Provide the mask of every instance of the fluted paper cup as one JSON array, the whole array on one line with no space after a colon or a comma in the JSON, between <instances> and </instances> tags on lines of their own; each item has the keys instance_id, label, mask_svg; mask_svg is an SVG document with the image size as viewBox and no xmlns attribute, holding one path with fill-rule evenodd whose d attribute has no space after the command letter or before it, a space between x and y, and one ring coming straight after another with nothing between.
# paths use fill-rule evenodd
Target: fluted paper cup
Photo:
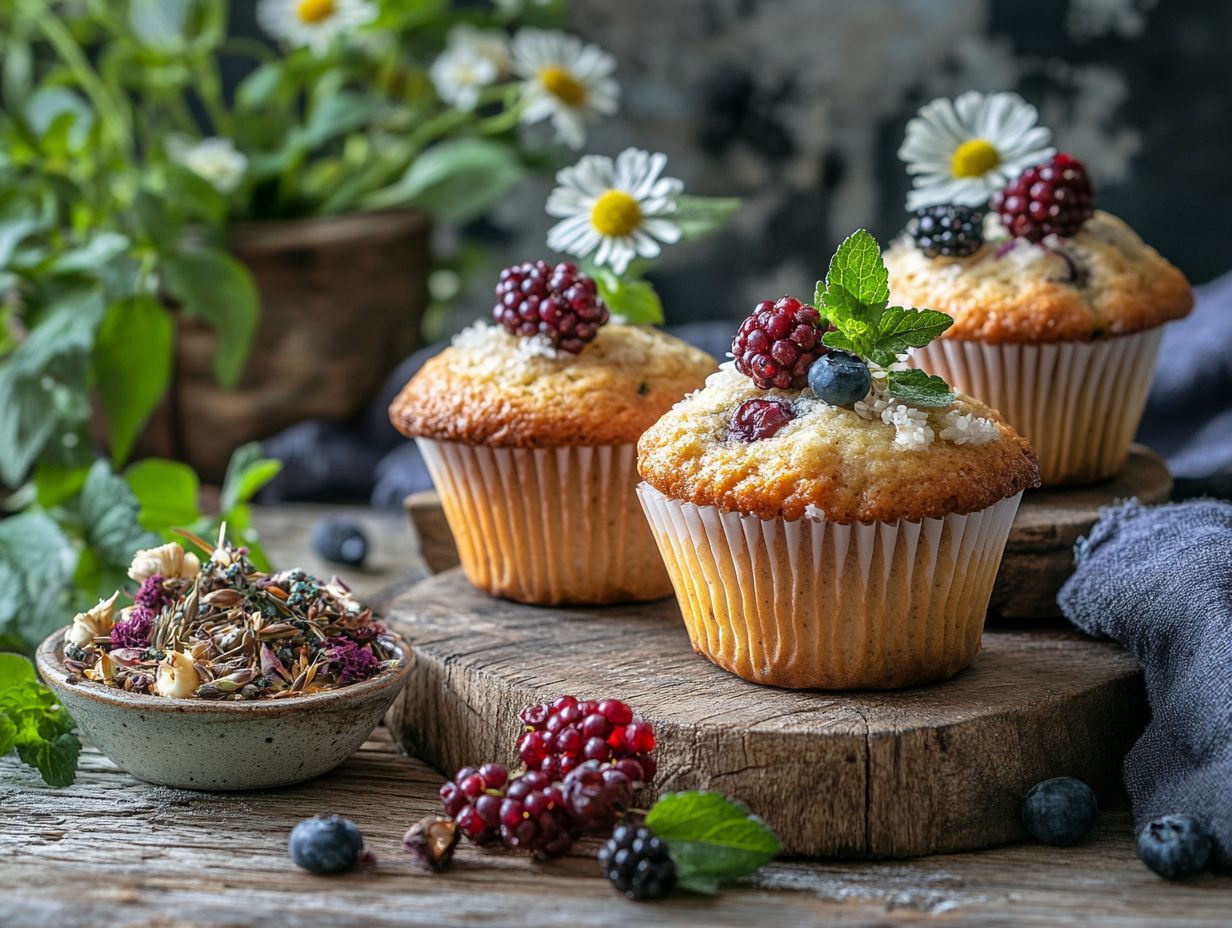
<instances>
[{"instance_id":1,"label":"fluted paper cup","mask_svg":"<svg viewBox=\"0 0 1232 928\"><path fill-rule=\"evenodd\" d=\"M841 524L824 519L772 520L671 499L643 482L637 491L668 569L694 649L720 666L751 682L792 688L889 689L948 678L968 665L979 650L988 602L1021 493L972 514L891 523Z\"/></svg>"},{"instance_id":2,"label":"fluted paper cup","mask_svg":"<svg viewBox=\"0 0 1232 928\"><path fill-rule=\"evenodd\" d=\"M999 410L1008 422L1031 442L1040 459L1041 480L1044 485L1091 483L1111 477L1123 467L1142 416L1163 329L1159 327L1142 332L1095 341L1040 344L997 344L942 338L913 353L911 364L941 377L958 389Z\"/></svg>"},{"instance_id":3,"label":"fluted paper cup","mask_svg":"<svg viewBox=\"0 0 1232 928\"><path fill-rule=\"evenodd\" d=\"M498 596L538 605L606 603L657 599L671 594L671 585L636 499L636 445L541 449L493 448L419 438L418 444L438 492L466 576L476 587Z\"/></svg>"}]
</instances>

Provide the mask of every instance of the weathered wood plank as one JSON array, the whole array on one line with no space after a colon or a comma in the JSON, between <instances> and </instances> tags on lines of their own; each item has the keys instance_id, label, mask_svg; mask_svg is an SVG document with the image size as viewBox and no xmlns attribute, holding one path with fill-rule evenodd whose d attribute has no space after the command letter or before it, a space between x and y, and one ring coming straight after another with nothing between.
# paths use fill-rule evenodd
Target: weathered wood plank
<instances>
[{"instance_id":1,"label":"weathered wood plank","mask_svg":"<svg viewBox=\"0 0 1232 928\"><path fill-rule=\"evenodd\" d=\"M115 928L320 928L436 925L587 926L741 926L762 924L876 926L934 923L963 926L1096 924L1118 928L1226 925L1232 877L1207 876L1187 884L1165 884L1136 861L1125 811L1105 812L1091 837L1072 849L1056 849L1028 843L973 854L943 855L910 862L776 862L713 899L682 894L662 904L634 904L616 895L596 873L591 841L560 861L540 865L508 852L461 847L455 871L437 876L417 869L398 850L404 827L436 806L439 775L380 740L371 742L335 773L297 788L237 794L209 794L157 788L134 781L92 750L85 753L79 783L63 791L46 788L12 758L0 759L0 924L8 928L111 926ZM287 832L298 819L322 810L346 814L358 823L379 860L375 868L331 879L297 871L284 854Z\"/></svg>"},{"instance_id":2,"label":"weathered wood plank","mask_svg":"<svg viewBox=\"0 0 1232 928\"><path fill-rule=\"evenodd\" d=\"M907 856L988 846L1022 836L1017 804L1030 785L1052 775L1079 775L1105 796L1120 787L1120 759L1144 722L1144 701L1137 664L1118 647L1062 631L988 632L974 666L946 683L884 693L834 693L781 690L747 683L693 654L674 600L628 606L544 609L498 600L476 590L456 570L421 583L394 603L386 618L411 641L420 663L390 721L406 748L446 771L488 760L512 762L519 707L563 694L624 699L657 727L660 789L713 788L742 799L771 822L791 852L819 855Z\"/></svg>"}]
</instances>

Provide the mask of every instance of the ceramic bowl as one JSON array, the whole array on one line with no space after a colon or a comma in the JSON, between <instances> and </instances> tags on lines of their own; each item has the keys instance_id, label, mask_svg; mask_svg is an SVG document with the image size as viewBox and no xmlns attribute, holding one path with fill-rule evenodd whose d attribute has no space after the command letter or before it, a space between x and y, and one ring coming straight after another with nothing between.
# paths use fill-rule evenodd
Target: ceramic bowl
<instances>
[{"instance_id":1,"label":"ceramic bowl","mask_svg":"<svg viewBox=\"0 0 1232 928\"><path fill-rule=\"evenodd\" d=\"M395 640L401 663L371 679L335 690L275 700L214 702L196 699L177 699L130 693L76 677L72 684L62 662L63 628L45 639L36 653L38 671L76 721L81 732L113 762L140 780L171 787L202 790L242 790L283 786L306 781L334 769L368 738L406 683L415 660L406 642Z\"/></svg>"}]
</instances>

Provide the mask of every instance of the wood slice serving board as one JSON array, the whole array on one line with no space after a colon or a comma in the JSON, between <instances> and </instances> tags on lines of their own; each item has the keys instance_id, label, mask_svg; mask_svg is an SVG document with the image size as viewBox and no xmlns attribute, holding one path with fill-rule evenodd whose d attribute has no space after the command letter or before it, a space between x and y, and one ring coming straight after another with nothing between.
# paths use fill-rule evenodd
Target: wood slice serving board
<instances>
[{"instance_id":1,"label":"wood slice serving board","mask_svg":"<svg viewBox=\"0 0 1232 928\"><path fill-rule=\"evenodd\" d=\"M982 847L1022 837L1017 810L1024 792L1037 781L1055 775L1078 775L1105 796L1118 791L1120 759L1142 725L1145 709L1138 667L1121 649L1064 631L989 631L974 665L946 683L885 693L835 693L779 690L746 683L693 653L674 601L600 608L539 608L498 600L473 589L457 569L421 583L392 603L387 619L411 640L420 662L402 701L391 711L390 726L404 748L446 771L488 760L513 762L520 707L565 693L623 699L657 727L658 791L711 788L743 800L775 827L789 853L828 856L909 856Z\"/></svg>"}]
</instances>

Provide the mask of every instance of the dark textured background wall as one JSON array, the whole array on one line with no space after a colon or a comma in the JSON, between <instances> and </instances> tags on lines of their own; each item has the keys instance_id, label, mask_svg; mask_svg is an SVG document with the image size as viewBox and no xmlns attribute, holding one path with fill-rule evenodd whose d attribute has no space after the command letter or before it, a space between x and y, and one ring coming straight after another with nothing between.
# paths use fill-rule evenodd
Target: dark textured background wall
<instances>
[{"instance_id":1,"label":"dark textured background wall","mask_svg":"<svg viewBox=\"0 0 1232 928\"><path fill-rule=\"evenodd\" d=\"M1097 204L1120 215L1198 283L1232 269L1232 224L1224 213L1232 202L1232 0L573 0L573 28L617 56L623 93L621 114L593 130L586 150L613 155L628 144L665 151L670 157L669 173L684 179L691 193L741 195L747 202L732 229L704 243L669 248L654 276L674 321L743 315L757 300L786 292L809 293L838 240L860 225L886 240L902 228L907 178L895 155L907 120L924 101L966 90L1017 90L1037 105L1058 146L1087 161L1097 186ZM548 220L541 211L551 178L536 178L470 233L494 248L487 268L475 269L449 329L486 310L495 269L512 260L542 256ZM250 16L236 0L237 26Z\"/></svg>"}]
</instances>

